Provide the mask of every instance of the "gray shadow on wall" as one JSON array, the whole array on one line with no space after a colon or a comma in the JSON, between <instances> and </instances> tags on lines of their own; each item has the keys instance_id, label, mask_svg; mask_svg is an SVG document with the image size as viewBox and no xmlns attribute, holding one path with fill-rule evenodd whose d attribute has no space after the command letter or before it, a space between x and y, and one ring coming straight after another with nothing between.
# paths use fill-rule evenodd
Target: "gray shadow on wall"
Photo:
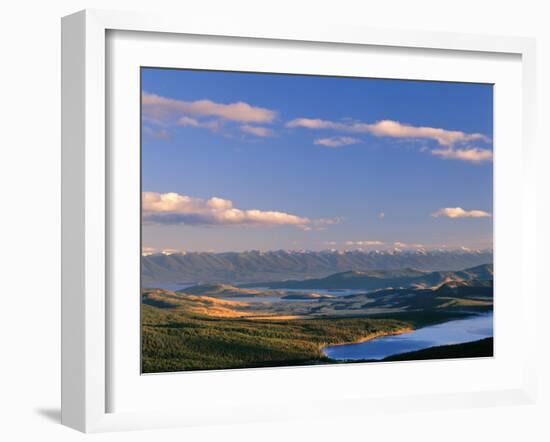
<instances>
[{"instance_id":1,"label":"gray shadow on wall","mask_svg":"<svg viewBox=\"0 0 550 442\"><path fill-rule=\"evenodd\" d=\"M39 409L35 409L36 414L37 414L50 421L56 423L61 423L61 410L58 408L37 408Z\"/></svg>"}]
</instances>

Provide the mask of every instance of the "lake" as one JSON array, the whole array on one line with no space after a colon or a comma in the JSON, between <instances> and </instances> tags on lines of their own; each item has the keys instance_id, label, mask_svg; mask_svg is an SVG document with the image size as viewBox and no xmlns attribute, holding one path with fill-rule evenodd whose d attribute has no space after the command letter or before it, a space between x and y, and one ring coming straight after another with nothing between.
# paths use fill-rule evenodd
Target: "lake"
<instances>
[{"instance_id":1,"label":"lake","mask_svg":"<svg viewBox=\"0 0 550 442\"><path fill-rule=\"evenodd\" d=\"M439 324L420 328L410 333L391 336L386 336L360 343L328 346L323 349L324 353L329 357L336 360L380 360L392 355L424 349L429 347L470 342L493 336L493 312L482 314L464 319L454 320Z\"/></svg>"},{"instance_id":2,"label":"lake","mask_svg":"<svg viewBox=\"0 0 550 442\"><path fill-rule=\"evenodd\" d=\"M330 295L336 297L341 297L358 294L365 293L369 293L371 290L363 289L302 289L282 288L272 289L264 287L250 287L251 289L265 291L276 291L287 292L287 294L302 294L315 293L323 295Z\"/></svg>"},{"instance_id":3,"label":"lake","mask_svg":"<svg viewBox=\"0 0 550 442\"><path fill-rule=\"evenodd\" d=\"M239 297L233 296L221 297L221 299L243 302L255 303L260 302L285 302L300 303L309 302L307 303L328 301L341 297L362 293L368 293L368 290L344 289L331 290L323 289L295 289L283 288L271 289L264 287L249 287L250 289L268 292L277 292L281 294L281 296L268 296L264 295L258 296L245 296ZM307 295L313 293L320 295L326 295L331 296L326 298L314 298L310 299L290 298L285 298L285 296L292 295Z\"/></svg>"},{"instance_id":4,"label":"lake","mask_svg":"<svg viewBox=\"0 0 550 442\"><path fill-rule=\"evenodd\" d=\"M286 288L272 289L265 287L248 287L249 289L284 293L283 296L293 294L301 294L316 293L322 295L330 295L336 297L343 297L345 296L369 292L369 290L361 289L290 289ZM279 296L271 296L246 296L238 297L232 296L222 297L221 299L233 300L243 302L268 302L291 301L296 302L298 299L283 299ZM142 288L154 288L175 291L182 290L200 284L198 283L185 283L162 283L148 284L152 287L145 286ZM304 301L309 302L314 301L316 302L320 300L316 299L301 299L300 301Z\"/></svg>"}]
</instances>

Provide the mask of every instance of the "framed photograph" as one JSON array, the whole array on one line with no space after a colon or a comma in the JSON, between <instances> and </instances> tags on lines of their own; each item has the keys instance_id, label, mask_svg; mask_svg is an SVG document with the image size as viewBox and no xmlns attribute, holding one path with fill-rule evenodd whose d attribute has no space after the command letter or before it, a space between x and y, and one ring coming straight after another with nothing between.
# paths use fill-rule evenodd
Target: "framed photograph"
<instances>
[{"instance_id":1,"label":"framed photograph","mask_svg":"<svg viewBox=\"0 0 550 442\"><path fill-rule=\"evenodd\" d=\"M365 415L372 412L525 403L534 401L535 278L535 183L529 171L534 161L534 43L531 39L313 26L304 28L246 23L223 23L100 11L85 11L63 18L63 130L62 423L85 432L345 415Z\"/></svg>"},{"instance_id":2,"label":"framed photograph","mask_svg":"<svg viewBox=\"0 0 550 442\"><path fill-rule=\"evenodd\" d=\"M493 84L329 76L141 67L141 215L142 373L347 363L356 362L481 357L493 357Z\"/></svg>"}]
</instances>

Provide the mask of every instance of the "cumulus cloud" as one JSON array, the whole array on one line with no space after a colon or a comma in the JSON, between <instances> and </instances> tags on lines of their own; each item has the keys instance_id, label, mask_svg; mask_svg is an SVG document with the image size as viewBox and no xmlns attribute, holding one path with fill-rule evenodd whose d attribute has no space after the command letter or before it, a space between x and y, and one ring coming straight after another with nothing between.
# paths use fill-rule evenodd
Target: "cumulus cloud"
<instances>
[{"instance_id":1,"label":"cumulus cloud","mask_svg":"<svg viewBox=\"0 0 550 442\"><path fill-rule=\"evenodd\" d=\"M323 129L337 130L338 131L358 134L363 133L378 137L386 137L404 139L432 140L443 146L450 148L458 144L476 141L491 142L490 138L480 133L467 133L462 131L445 129L426 126L415 126L403 123L393 120L383 120L373 123L357 122L355 121L347 122L305 118L298 118L288 122L286 126L290 128ZM457 154L455 158L460 159L468 155L465 151ZM449 155L448 158L454 158Z\"/></svg>"},{"instance_id":2,"label":"cumulus cloud","mask_svg":"<svg viewBox=\"0 0 550 442\"><path fill-rule=\"evenodd\" d=\"M493 154L492 150L473 147L471 148L461 148L455 149L451 148L443 149L434 149L430 153L441 158L446 159L453 159L465 161L475 163L480 163L493 160Z\"/></svg>"},{"instance_id":3,"label":"cumulus cloud","mask_svg":"<svg viewBox=\"0 0 550 442\"><path fill-rule=\"evenodd\" d=\"M182 224L200 226L232 225L237 226L265 226L290 225L302 228L316 225L317 221L280 211L266 211L255 209L246 210L235 208L231 200L215 197L206 200L172 192L168 193L143 192L142 197L143 217L144 221L165 224Z\"/></svg>"},{"instance_id":4,"label":"cumulus cloud","mask_svg":"<svg viewBox=\"0 0 550 442\"><path fill-rule=\"evenodd\" d=\"M437 141L440 145L447 146L451 146L459 142L465 142L479 140L489 141L483 134L475 133L469 134L461 131L447 130L441 128L437 128L420 126L420 127L403 124L397 121L389 120L383 120L374 124L360 125L361 126L367 126L366 130L373 135L383 137L407 138L426 139L431 139Z\"/></svg>"},{"instance_id":5,"label":"cumulus cloud","mask_svg":"<svg viewBox=\"0 0 550 442\"><path fill-rule=\"evenodd\" d=\"M145 92L142 95L142 118L148 125L162 127L167 134L167 128L179 126L207 129L213 132L227 131L232 129L240 130L252 135L263 137L272 135L271 129L250 124L271 124L275 119L278 113L273 110L248 104L244 102L220 103L205 99L193 101L179 100ZM233 126L241 124L237 129ZM149 132L150 129L143 129Z\"/></svg>"},{"instance_id":6,"label":"cumulus cloud","mask_svg":"<svg viewBox=\"0 0 550 442\"><path fill-rule=\"evenodd\" d=\"M240 126L241 131L246 132L244 133L250 134L261 137L270 137L274 135L274 132L270 129L265 127L259 126L245 125L241 125L243 126Z\"/></svg>"},{"instance_id":7,"label":"cumulus cloud","mask_svg":"<svg viewBox=\"0 0 550 442\"><path fill-rule=\"evenodd\" d=\"M320 138L315 140L313 144L334 148L342 146L356 144L361 141L353 137L341 136L336 137Z\"/></svg>"},{"instance_id":8,"label":"cumulus cloud","mask_svg":"<svg viewBox=\"0 0 550 442\"><path fill-rule=\"evenodd\" d=\"M326 120L319 119L301 118L297 118L287 123L286 126L290 128L295 128L299 127L311 129L341 129L346 127L346 125L342 123L334 122Z\"/></svg>"},{"instance_id":9,"label":"cumulus cloud","mask_svg":"<svg viewBox=\"0 0 550 442\"><path fill-rule=\"evenodd\" d=\"M174 99L144 92L142 95L142 110L144 115L157 119L162 119L173 116L179 117L183 115L196 115L206 117L218 117L227 120L239 122L270 123L276 118L276 112L272 110L260 107L253 106L244 102L239 102L227 104L219 103L206 99L194 101L187 101Z\"/></svg>"},{"instance_id":10,"label":"cumulus cloud","mask_svg":"<svg viewBox=\"0 0 550 442\"><path fill-rule=\"evenodd\" d=\"M474 218L491 217L491 214L485 211L479 210L466 210L460 207L456 207L452 208L442 208L432 214L433 217L463 218Z\"/></svg>"}]
</instances>

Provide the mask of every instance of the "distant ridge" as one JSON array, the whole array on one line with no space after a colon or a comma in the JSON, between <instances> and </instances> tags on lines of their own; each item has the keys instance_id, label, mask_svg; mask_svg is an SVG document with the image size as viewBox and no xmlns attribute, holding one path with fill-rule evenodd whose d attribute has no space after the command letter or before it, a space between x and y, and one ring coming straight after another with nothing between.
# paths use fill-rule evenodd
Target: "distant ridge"
<instances>
[{"instance_id":1,"label":"distant ridge","mask_svg":"<svg viewBox=\"0 0 550 442\"><path fill-rule=\"evenodd\" d=\"M279 250L264 252L255 251L218 253L200 252L190 252L183 254L155 254L142 257L142 283L144 287L154 287L160 284L241 283L270 282L294 279L321 278L337 273L346 272L363 272L373 270L400 270L408 272L458 271L492 262L493 256L492 250L477 251L461 250L403 251L349 251L343 252L330 250L317 252L311 251L291 251Z\"/></svg>"},{"instance_id":2,"label":"distant ridge","mask_svg":"<svg viewBox=\"0 0 550 442\"><path fill-rule=\"evenodd\" d=\"M360 289L373 290L387 288L401 288L405 287L426 288L437 288L446 290L450 295L455 287L467 286L470 281L477 288L480 284L486 287L485 281L493 281L493 264L485 264L459 271L447 271L425 272L411 269L355 272L357 271L337 273L324 278L316 278L301 280L293 280L259 283L258 285L273 289L283 288L298 289Z\"/></svg>"}]
</instances>

